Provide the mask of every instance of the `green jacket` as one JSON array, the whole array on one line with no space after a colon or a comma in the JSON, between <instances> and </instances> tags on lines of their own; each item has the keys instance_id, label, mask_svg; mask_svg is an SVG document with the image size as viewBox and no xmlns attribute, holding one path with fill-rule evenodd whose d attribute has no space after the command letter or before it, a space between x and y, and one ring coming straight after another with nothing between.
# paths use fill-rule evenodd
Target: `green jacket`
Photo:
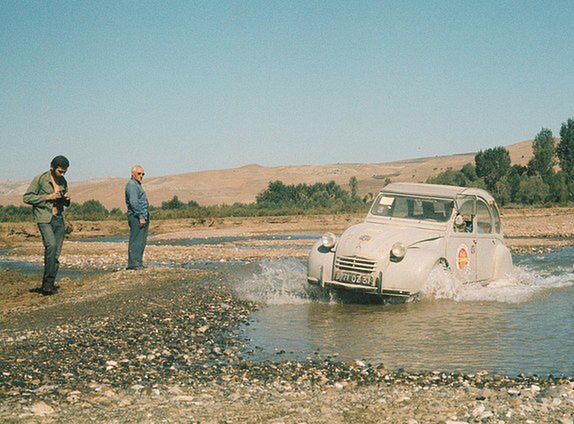
<instances>
[{"instance_id":1,"label":"green jacket","mask_svg":"<svg viewBox=\"0 0 574 424\"><path fill-rule=\"evenodd\" d=\"M31 183L23 197L23 201L33 207L33 212L36 223L50 223L53 215L52 211L54 204L52 201L46 201L45 196L54 193L54 188L51 182L50 173L52 171L48 171L35 177ZM55 203L59 213L63 212L64 206L69 206L70 201L63 199ZM60 184L67 191L68 186L66 181L63 177Z\"/></svg>"}]
</instances>

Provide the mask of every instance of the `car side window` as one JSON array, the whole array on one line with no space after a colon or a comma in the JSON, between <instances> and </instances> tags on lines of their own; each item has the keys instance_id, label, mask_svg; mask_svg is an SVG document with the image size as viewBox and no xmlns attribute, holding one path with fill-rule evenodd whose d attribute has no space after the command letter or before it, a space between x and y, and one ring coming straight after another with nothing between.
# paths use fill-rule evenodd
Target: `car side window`
<instances>
[{"instance_id":1,"label":"car side window","mask_svg":"<svg viewBox=\"0 0 574 424\"><path fill-rule=\"evenodd\" d=\"M462 204L458 213L463 219L462 225L458 226L455 225L455 232L473 233L473 220L474 200L467 200Z\"/></svg>"},{"instance_id":2,"label":"car side window","mask_svg":"<svg viewBox=\"0 0 574 424\"><path fill-rule=\"evenodd\" d=\"M494 220L495 232L500 234L501 232L501 223L500 216L498 210L496 206L493 206L492 208L493 216Z\"/></svg>"},{"instance_id":3,"label":"car side window","mask_svg":"<svg viewBox=\"0 0 574 424\"><path fill-rule=\"evenodd\" d=\"M485 234L492 233L493 228L492 227L492 219L490 209L484 201L480 200L477 203L477 232L480 234Z\"/></svg>"}]
</instances>

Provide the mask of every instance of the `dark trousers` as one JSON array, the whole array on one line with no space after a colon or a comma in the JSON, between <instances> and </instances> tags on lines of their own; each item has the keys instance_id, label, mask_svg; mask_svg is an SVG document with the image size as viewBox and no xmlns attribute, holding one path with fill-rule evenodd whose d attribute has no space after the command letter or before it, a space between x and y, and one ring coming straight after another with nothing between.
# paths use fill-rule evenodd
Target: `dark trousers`
<instances>
[{"instance_id":1,"label":"dark trousers","mask_svg":"<svg viewBox=\"0 0 574 424\"><path fill-rule=\"evenodd\" d=\"M42 237L44 248L44 264L43 287L52 288L54 284L59 267L59 258L61 251L65 234L65 225L63 217L59 215L52 216L51 223L39 223L38 226Z\"/></svg>"},{"instance_id":2,"label":"dark trousers","mask_svg":"<svg viewBox=\"0 0 574 424\"><path fill-rule=\"evenodd\" d=\"M149 224L149 216L146 220L146 223L143 227L139 228L139 218L132 215L128 215L128 221L130 229L130 233L128 249L128 268L141 268L143 264L143 256L147 240Z\"/></svg>"}]
</instances>

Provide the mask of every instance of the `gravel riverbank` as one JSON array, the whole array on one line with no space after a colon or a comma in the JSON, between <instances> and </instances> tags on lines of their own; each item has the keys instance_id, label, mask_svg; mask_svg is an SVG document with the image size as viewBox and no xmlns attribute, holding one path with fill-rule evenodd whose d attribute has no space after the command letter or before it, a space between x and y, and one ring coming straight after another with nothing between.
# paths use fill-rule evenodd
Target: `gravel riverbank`
<instances>
[{"instance_id":1,"label":"gravel riverbank","mask_svg":"<svg viewBox=\"0 0 574 424\"><path fill-rule=\"evenodd\" d=\"M345 362L316 354L304 360L282 360L253 363L249 358L249 346L238 331L239 324L249 325L249 315L260 306L238 298L229 280L220 270L188 269L193 261L249 261L253 259L307 256L306 240L223 241L219 243L188 246L149 245L145 258L155 264L140 272L124 271L126 243L83 243L83 236L105 236L121 234L121 223L83 223L73 238L64 243L62 266L86 272L81 278L60 279L61 290L56 296L44 297L29 291L38 285L39 277L0 268L0 422L329 422L466 423L483 422L505 423L574 422L574 376L498 376L480 370L466 375L453 370L404 370L356 361ZM276 233L313 233L328 229L336 231L362 219L356 215L315 217L239 218L201 222L189 220L155 223L155 241L189 237L212 237ZM560 210L553 215L517 213L509 225L517 251L533 252L571 244L572 229L564 223L572 216ZM9 249L1 253L5 260L41 263L41 245L33 224L1 224L0 242Z\"/></svg>"},{"instance_id":2,"label":"gravel riverbank","mask_svg":"<svg viewBox=\"0 0 574 424\"><path fill-rule=\"evenodd\" d=\"M245 322L257 305L238 299L223 277L216 272L156 267L139 272L121 271L95 276L87 280L67 281L58 295L3 308L0 344L0 422L13 422L33 420L67 422L109 421L124 422L239 422L555 422L570 423L574 409L574 378L521 376L511 378L479 372L470 375L449 371L386 370L383 364L366 364L359 361L340 362L332 358L315 356L303 361L291 361L251 363L247 358L248 350L236 331L238 323ZM2 281L17 281L18 273L3 272ZM27 287L35 285L31 278L20 283Z\"/></svg>"}]
</instances>

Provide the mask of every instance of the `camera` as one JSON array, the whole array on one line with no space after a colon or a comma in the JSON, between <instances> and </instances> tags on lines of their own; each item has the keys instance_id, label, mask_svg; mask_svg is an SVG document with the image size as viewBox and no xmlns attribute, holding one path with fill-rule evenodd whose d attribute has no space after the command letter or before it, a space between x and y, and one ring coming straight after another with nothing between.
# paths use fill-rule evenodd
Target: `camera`
<instances>
[{"instance_id":1,"label":"camera","mask_svg":"<svg viewBox=\"0 0 574 424\"><path fill-rule=\"evenodd\" d=\"M58 192L60 196L60 197L55 199L56 204L66 204L64 203L68 200L65 197L68 191L66 187L61 187Z\"/></svg>"}]
</instances>

